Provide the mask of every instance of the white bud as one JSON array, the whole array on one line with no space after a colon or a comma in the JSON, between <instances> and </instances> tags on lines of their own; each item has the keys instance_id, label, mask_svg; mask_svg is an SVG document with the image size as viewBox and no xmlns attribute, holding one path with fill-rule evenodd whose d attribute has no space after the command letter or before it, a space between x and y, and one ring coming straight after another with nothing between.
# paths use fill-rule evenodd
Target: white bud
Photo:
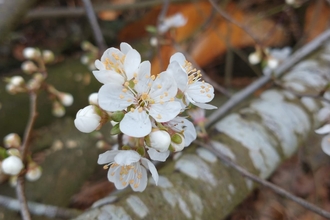
<instances>
[{"instance_id":1,"label":"white bud","mask_svg":"<svg viewBox=\"0 0 330 220\"><path fill-rule=\"evenodd\" d=\"M32 181L30 182L38 180L41 176L42 175L42 171L41 167L36 165L37 164L33 164L30 168L30 165L25 176L27 180Z\"/></svg>"},{"instance_id":2,"label":"white bud","mask_svg":"<svg viewBox=\"0 0 330 220\"><path fill-rule=\"evenodd\" d=\"M2 161L2 169L4 172L5 173L9 175L16 175L20 173L24 166L21 159L19 157L15 156L10 156L6 158Z\"/></svg>"},{"instance_id":3,"label":"white bud","mask_svg":"<svg viewBox=\"0 0 330 220\"><path fill-rule=\"evenodd\" d=\"M71 94L67 93L60 92L59 94L58 92L58 97L61 102L64 106L68 106L67 107L72 105L74 100L73 96Z\"/></svg>"},{"instance_id":4,"label":"white bud","mask_svg":"<svg viewBox=\"0 0 330 220\"><path fill-rule=\"evenodd\" d=\"M171 142L171 145L174 151L175 152L182 151L184 149L185 145L185 138L180 134L176 134L180 136L182 141L180 142L182 143L177 143Z\"/></svg>"},{"instance_id":5,"label":"white bud","mask_svg":"<svg viewBox=\"0 0 330 220\"><path fill-rule=\"evenodd\" d=\"M53 52L49 50L45 50L43 51L42 52L42 56L45 63L49 63L53 62L55 57Z\"/></svg>"},{"instance_id":6,"label":"white bud","mask_svg":"<svg viewBox=\"0 0 330 220\"><path fill-rule=\"evenodd\" d=\"M296 1L297 0L285 0L286 4L291 5L295 5Z\"/></svg>"},{"instance_id":7,"label":"white bud","mask_svg":"<svg viewBox=\"0 0 330 220\"><path fill-rule=\"evenodd\" d=\"M150 146L151 147L159 151L159 152L163 152L167 151L171 142L171 138L168 132L160 130L155 130L157 131L153 131L149 134Z\"/></svg>"},{"instance_id":8,"label":"white bud","mask_svg":"<svg viewBox=\"0 0 330 220\"><path fill-rule=\"evenodd\" d=\"M89 104L94 105L98 105L98 93L93 93L91 94L90 94L88 98Z\"/></svg>"},{"instance_id":9,"label":"white bud","mask_svg":"<svg viewBox=\"0 0 330 220\"><path fill-rule=\"evenodd\" d=\"M27 61L23 62L21 67L23 71L27 74L31 74L37 71L38 69L38 67L31 61Z\"/></svg>"},{"instance_id":10,"label":"white bud","mask_svg":"<svg viewBox=\"0 0 330 220\"><path fill-rule=\"evenodd\" d=\"M279 60L271 57L267 60L267 64L269 68L273 69L277 68L279 64Z\"/></svg>"},{"instance_id":11,"label":"white bud","mask_svg":"<svg viewBox=\"0 0 330 220\"><path fill-rule=\"evenodd\" d=\"M6 148L19 148L21 143L21 140L19 135L15 133L11 133L7 135L4 138L4 144Z\"/></svg>"},{"instance_id":12,"label":"white bud","mask_svg":"<svg viewBox=\"0 0 330 220\"><path fill-rule=\"evenodd\" d=\"M23 50L23 55L26 59L30 59L33 60L39 57L40 57L40 53L37 49L30 47L28 47Z\"/></svg>"},{"instance_id":13,"label":"white bud","mask_svg":"<svg viewBox=\"0 0 330 220\"><path fill-rule=\"evenodd\" d=\"M98 107L91 105L89 105L84 108L79 110L76 115L76 120L75 118L74 123L77 129L82 132L87 133L89 133L97 129L100 124L101 118L97 113L95 109Z\"/></svg>"},{"instance_id":14,"label":"white bud","mask_svg":"<svg viewBox=\"0 0 330 220\"><path fill-rule=\"evenodd\" d=\"M65 115L65 109L63 105L57 101L54 101L53 103L52 110L52 114L57 117L61 117Z\"/></svg>"},{"instance_id":15,"label":"white bud","mask_svg":"<svg viewBox=\"0 0 330 220\"><path fill-rule=\"evenodd\" d=\"M261 55L260 53L256 51L256 52L249 54L248 58L249 62L253 65L260 63L261 59Z\"/></svg>"},{"instance_id":16,"label":"white bud","mask_svg":"<svg viewBox=\"0 0 330 220\"><path fill-rule=\"evenodd\" d=\"M11 84L15 86L19 86L23 85L25 81L24 81L23 77L19 76L14 76L10 78L10 84Z\"/></svg>"},{"instance_id":17,"label":"white bud","mask_svg":"<svg viewBox=\"0 0 330 220\"><path fill-rule=\"evenodd\" d=\"M89 57L85 55L83 55L82 57L81 55L80 61L82 64L87 65L89 62Z\"/></svg>"},{"instance_id":18,"label":"white bud","mask_svg":"<svg viewBox=\"0 0 330 220\"><path fill-rule=\"evenodd\" d=\"M154 47L156 47L158 45L158 41L156 37L151 37L150 40L150 45Z\"/></svg>"}]
</instances>

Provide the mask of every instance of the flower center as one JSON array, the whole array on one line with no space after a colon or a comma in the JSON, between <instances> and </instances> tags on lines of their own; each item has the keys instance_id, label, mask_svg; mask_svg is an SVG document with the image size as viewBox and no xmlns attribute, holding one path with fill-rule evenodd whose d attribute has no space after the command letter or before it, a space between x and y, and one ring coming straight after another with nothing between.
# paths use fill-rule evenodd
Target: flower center
<instances>
[{"instance_id":1,"label":"flower center","mask_svg":"<svg viewBox=\"0 0 330 220\"><path fill-rule=\"evenodd\" d=\"M200 80L202 76L201 71L196 69L197 68L194 68L192 64L186 60L184 65L183 66L183 67L188 75L188 83L189 85L194 83L195 82Z\"/></svg>"},{"instance_id":2,"label":"flower center","mask_svg":"<svg viewBox=\"0 0 330 220\"><path fill-rule=\"evenodd\" d=\"M113 70L118 73L122 75L126 74L125 73L123 68L123 64L125 59L125 55L124 55L121 57L118 56L120 55L113 53L111 55L113 59L117 61L116 62L112 62L109 58L106 58L103 62L104 65L107 70Z\"/></svg>"}]
</instances>

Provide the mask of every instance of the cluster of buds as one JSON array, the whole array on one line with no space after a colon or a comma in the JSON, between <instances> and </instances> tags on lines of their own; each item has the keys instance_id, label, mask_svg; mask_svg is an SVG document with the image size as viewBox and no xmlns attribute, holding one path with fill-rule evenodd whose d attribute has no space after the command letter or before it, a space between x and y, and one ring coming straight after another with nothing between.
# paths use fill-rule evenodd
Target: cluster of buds
<instances>
[{"instance_id":1,"label":"cluster of buds","mask_svg":"<svg viewBox=\"0 0 330 220\"><path fill-rule=\"evenodd\" d=\"M281 49L273 49L256 47L256 51L250 54L249 53L248 59L251 64L254 65L261 63L263 68L263 72L266 76L267 75L271 74L273 70L277 68L281 62L283 62L291 53L292 49L289 47L285 47Z\"/></svg>"},{"instance_id":2,"label":"cluster of buds","mask_svg":"<svg viewBox=\"0 0 330 220\"><path fill-rule=\"evenodd\" d=\"M54 116L60 117L65 114L65 107L72 105L73 101L73 98L71 94L58 91L51 85L45 82L47 75L45 65L54 61L54 56L53 52L49 50L45 50L41 51L36 48L27 47L23 51L23 55L27 60L23 62L21 67L24 73L31 75L31 79L26 82L22 76L15 76L5 79L6 83L7 81L6 90L11 94L23 93L35 92L41 89L43 89L48 92L53 103L53 107L52 112Z\"/></svg>"},{"instance_id":3,"label":"cluster of buds","mask_svg":"<svg viewBox=\"0 0 330 220\"><path fill-rule=\"evenodd\" d=\"M88 133L99 129L106 123L111 122L113 126L110 134L114 135L122 133L124 137L123 146L120 146L120 150L108 151L100 155L98 164L106 164L105 168L109 168L108 178L119 190L130 184L134 191L143 191L146 186L146 169L150 170L156 183L158 179L158 174L156 168L146 157L158 161L165 161L171 152L179 152L192 143L197 138L197 133L193 123L180 115L192 105L205 109L215 109L215 106L208 104L214 97L214 88L202 80L201 72L195 69L182 53L176 53L171 57L167 70L156 75L151 75L151 65L149 61L141 61L141 55L127 43L121 43L120 50L116 48L110 48L106 50L100 60L95 60L95 65L98 70L93 71L94 76L102 85L98 93L92 94L89 99L90 105L78 111L74 124L80 131Z\"/></svg>"},{"instance_id":4,"label":"cluster of buds","mask_svg":"<svg viewBox=\"0 0 330 220\"><path fill-rule=\"evenodd\" d=\"M24 170L24 165L22 160L22 156L19 150L21 143L21 139L19 135L15 133L11 133L4 137L4 143L5 149L1 147L1 168L4 173L10 176L10 183L14 186L18 175ZM25 176L27 180L31 181L35 181L39 179L41 175L42 171L40 166L30 159L27 164L27 168L25 171Z\"/></svg>"}]
</instances>

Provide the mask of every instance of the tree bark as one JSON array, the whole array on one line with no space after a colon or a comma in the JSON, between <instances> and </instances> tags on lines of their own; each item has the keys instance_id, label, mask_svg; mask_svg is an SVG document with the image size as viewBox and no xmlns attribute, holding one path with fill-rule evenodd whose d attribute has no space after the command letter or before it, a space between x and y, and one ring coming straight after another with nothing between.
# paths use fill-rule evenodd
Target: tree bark
<instances>
[{"instance_id":1,"label":"tree bark","mask_svg":"<svg viewBox=\"0 0 330 220\"><path fill-rule=\"evenodd\" d=\"M304 61L300 62L293 68L280 80L284 86L288 87L291 91L279 89L271 89L262 93L259 98L253 99L248 106L239 109L217 122L210 131L212 146L235 161L236 163L262 178L268 178L284 159L291 157L308 136L320 123L315 116L321 106L320 101L306 96L301 98L301 94L312 94L316 95L326 86L329 75L330 66L325 64L329 62L330 52L330 44L328 43L327 49L322 49ZM129 189L103 199L97 202L92 208L76 218L76 220L107 219L224 219L240 203L247 197L255 185L252 181L245 178L221 161L209 151L197 146L190 146L181 155L177 155L163 167L159 171L161 176L157 187L150 180L147 189L142 193L134 193Z\"/></svg>"}]
</instances>

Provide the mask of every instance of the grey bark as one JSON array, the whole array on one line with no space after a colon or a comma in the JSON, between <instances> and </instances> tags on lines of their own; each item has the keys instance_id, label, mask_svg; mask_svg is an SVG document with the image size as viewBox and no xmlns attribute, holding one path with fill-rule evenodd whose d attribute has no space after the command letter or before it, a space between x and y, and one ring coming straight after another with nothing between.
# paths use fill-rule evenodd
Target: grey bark
<instances>
[{"instance_id":1,"label":"grey bark","mask_svg":"<svg viewBox=\"0 0 330 220\"><path fill-rule=\"evenodd\" d=\"M282 84L290 90L273 89L263 92L260 97L252 100L248 106L239 109L217 122L210 131L213 147L232 159L238 164L262 178L268 178L283 160L293 155L299 146L320 123L316 118L316 114L322 105L320 101L309 97L302 97L294 94L318 94L326 85L330 77L330 66L326 64L330 61L330 44L328 43L324 48L305 60L299 63L281 78ZM134 193L129 189L107 197L95 203L92 208L76 218L76 220L107 219L223 219L241 202L246 198L254 187L253 183L217 159L211 152L197 146L190 146L181 155L177 155L163 167L159 171L161 177L157 187L150 180L147 189L142 193Z\"/></svg>"},{"instance_id":2,"label":"grey bark","mask_svg":"<svg viewBox=\"0 0 330 220\"><path fill-rule=\"evenodd\" d=\"M14 29L14 28L22 19L27 11L36 1L37 0L1 0L0 3L0 44L7 37L9 32Z\"/></svg>"}]
</instances>

